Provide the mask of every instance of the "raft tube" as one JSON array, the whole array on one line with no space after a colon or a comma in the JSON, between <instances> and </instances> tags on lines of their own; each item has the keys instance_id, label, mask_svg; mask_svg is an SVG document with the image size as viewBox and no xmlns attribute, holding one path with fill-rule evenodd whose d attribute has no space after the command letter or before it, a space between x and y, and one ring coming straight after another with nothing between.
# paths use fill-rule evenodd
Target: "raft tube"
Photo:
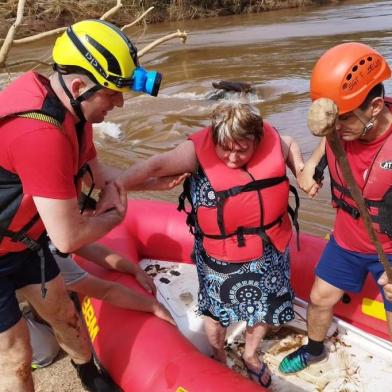
<instances>
[{"instance_id":1,"label":"raft tube","mask_svg":"<svg viewBox=\"0 0 392 392\"><path fill-rule=\"evenodd\" d=\"M115 381L124 391L151 392L205 392L233 390L237 392L259 392L265 389L201 353L173 326L147 313L120 309L99 300L85 297L82 301L82 310L97 357ZM190 256L194 240L185 223L185 214L178 212L175 205L167 202L146 200L129 200L127 215L123 222L107 235L102 242L134 262L147 258L191 263ZM387 327L380 294L376 284L368 278L361 293L345 295L334 310L336 316L368 333L388 340ZM314 278L314 269L327 240L301 233L300 242L300 252L296 247L296 238L292 239L291 254L292 282L297 297L305 301L309 301L309 294ZM118 282L143 292L131 276L105 270L84 260L77 260L85 269L103 278Z\"/></svg>"}]
</instances>

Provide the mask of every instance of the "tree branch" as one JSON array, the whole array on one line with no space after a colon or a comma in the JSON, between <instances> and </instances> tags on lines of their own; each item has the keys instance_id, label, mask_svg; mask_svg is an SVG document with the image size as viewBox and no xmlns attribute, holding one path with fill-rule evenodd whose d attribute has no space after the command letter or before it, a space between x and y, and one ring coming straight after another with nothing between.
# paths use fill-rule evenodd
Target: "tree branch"
<instances>
[{"instance_id":1,"label":"tree branch","mask_svg":"<svg viewBox=\"0 0 392 392\"><path fill-rule=\"evenodd\" d=\"M182 33L179 29L177 32L169 34L156 40L149 44L139 51L138 52L138 57L141 57L149 51L155 47L169 40L176 38L180 38L183 44L185 43L187 38L187 34L184 30Z\"/></svg>"},{"instance_id":2,"label":"tree branch","mask_svg":"<svg viewBox=\"0 0 392 392\"><path fill-rule=\"evenodd\" d=\"M41 65L50 67L51 65L50 63L36 59L28 59L24 60L12 63L7 63L7 68L21 65L30 63L34 63L38 65Z\"/></svg>"},{"instance_id":3,"label":"tree branch","mask_svg":"<svg viewBox=\"0 0 392 392\"><path fill-rule=\"evenodd\" d=\"M51 30L47 31L30 36L18 39L13 41L14 46L15 45L19 45L28 43L32 42L48 37L55 35L59 35L67 29L67 27L61 27ZM99 18L102 20L106 20L109 16L111 16L119 10L122 6L121 0L117 0L117 4L103 15Z\"/></svg>"},{"instance_id":4,"label":"tree branch","mask_svg":"<svg viewBox=\"0 0 392 392\"><path fill-rule=\"evenodd\" d=\"M6 37L0 50L0 68L5 66L5 61L12 45L19 45L28 43L57 34L58 35L66 30L67 27L62 27L30 36L15 40L14 39L15 33L23 18L23 13L26 0L19 0L18 4L17 15L15 22L10 28ZM176 38L180 38L184 44L187 38L187 33L184 31L177 30L177 32L169 34L154 41L146 46L138 52L138 56L141 57L146 53L155 47L167 41ZM29 63L37 63L35 64L50 66L50 64L40 60L27 59L22 61L7 64L7 67L11 67ZM117 0L117 4L107 12L101 16L100 20L104 20L111 16L115 13L123 6L121 0ZM122 31L136 24L155 8L151 7L131 23L126 25L121 28Z\"/></svg>"},{"instance_id":5,"label":"tree branch","mask_svg":"<svg viewBox=\"0 0 392 392\"><path fill-rule=\"evenodd\" d=\"M136 20L129 24L123 26L121 29L123 31L128 28L136 24L150 12L154 9L154 7L150 7L150 8L137 18Z\"/></svg>"},{"instance_id":6,"label":"tree branch","mask_svg":"<svg viewBox=\"0 0 392 392\"><path fill-rule=\"evenodd\" d=\"M109 16L111 16L117 12L123 5L122 6L121 0L117 0L117 2L116 6L115 6L109 10L103 15L102 15L100 19L102 20L106 20Z\"/></svg>"},{"instance_id":7,"label":"tree branch","mask_svg":"<svg viewBox=\"0 0 392 392\"><path fill-rule=\"evenodd\" d=\"M14 23L9 29L6 37L4 41L0 50L0 67L3 67L8 54L11 47L12 46L15 34L19 26L22 21L23 17L24 8L26 0L19 0L17 10L17 14L16 19Z\"/></svg>"},{"instance_id":8,"label":"tree branch","mask_svg":"<svg viewBox=\"0 0 392 392\"><path fill-rule=\"evenodd\" d=\"M36 41L53 35L59 34L65 31L67 27L62 27L47 31L30 36L14 40L14 45L19 45L28 43Z\"/></svg>"}]
</instances>

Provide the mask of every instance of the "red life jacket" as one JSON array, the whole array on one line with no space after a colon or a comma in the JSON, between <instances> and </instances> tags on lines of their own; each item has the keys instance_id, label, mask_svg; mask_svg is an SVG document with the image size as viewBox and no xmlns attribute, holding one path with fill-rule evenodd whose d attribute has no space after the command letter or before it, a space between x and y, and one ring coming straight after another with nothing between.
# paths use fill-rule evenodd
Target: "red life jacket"
<instances>
[{"instance_id":1,"label":"red life jacket","mask_svg":"<svg viewBox=\"0 0 392 392\"><path fill-rule=\"evenodd\" d=\"M383 238L389 242L392 238L392 134L385 141L378 151L367 173L365 184L362 190L362 194L369 211L375 230L380 233L387 234ZM346 212L354 220L359 219L360 213L355 202L352 198L336 159L327 142L326 147L326 153L331 180L331 185L332 203L335 208L339 208ZM384 100L388 106L392 106L392 100L387 98Z\"/></svg>"},{"instance_id":2,"label":"red life jacket","mask_svg":"<svg viewBox=\"0 0 392 392\"><path fill-rule=\"evenodd\" d=\"M44 225L39 216L31 195L24 195L21 182L17 174L0 167L0 256L7 253L21 251L27 248L37 250L38 245L36 241L45 231ZM0 127L5 122L12 121L17 117L26 117L48 122L60 129L70 127L77 133L72 116L61 103L53 92L47 79L42 76L32 72L28 72L9 85L0 95ZM76 166L80 168L75 177L75 186L80 189L80 180L85 171L89 171L85 164L79 162ZM23 127L23 121L18 120L15 124L15 132L18 132L18 127Z\"/></svg>"},{"instance_id":3,"label":"red life jacket","mask_svg":"<svg viewBox=\"0 0 392 392\"><path fill-rule=\"evenodd\" d=\"M263 256L263 241L270 241L280 253L286 249L292 234L291 224L287 213L288 209L289 183L286 173L286 167L278 132L264 121L264 134L251 159L245 168L232 169L227 167L216 154L211 132L211 128L206 128L190 136L194 144L198 161L213 189L217 200L216 207L199 207L195 212L198 226L202 232L203 246L208 255L229 262L244 262Z\"/></svg>"}]
</instances>

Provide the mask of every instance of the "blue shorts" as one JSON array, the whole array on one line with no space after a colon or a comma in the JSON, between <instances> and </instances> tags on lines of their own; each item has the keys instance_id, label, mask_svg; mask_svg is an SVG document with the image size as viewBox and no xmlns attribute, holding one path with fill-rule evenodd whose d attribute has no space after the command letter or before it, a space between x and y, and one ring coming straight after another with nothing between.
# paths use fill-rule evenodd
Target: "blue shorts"
<instances>
[{"instance_id":1,"label":"blue shorts","mask_svg":"<svg viewBox=\"0 0 392 392\"><path fill-rule=\"evenodd\" d=\"M376 282L385 270L377 254L366 254L357 252L349 251L339 246L332 235L327 244L316 268L316 275L323 280L332 285L342 290L352 292L360 292L365 282L368 272L371 273ZM384 304L386 311L392 312L392 302L386 300L381 286L379 286L384 300ZM392 255L387 255L388 258L392 265Z\"/></svg>"},{"instance_id":2,"label":"blue shorts","mask_svg":"<svg viewBox=\"0 0 392 392\"><path fill-rule=\"evenodd\" d=\"M21 252L10 253L0 257L0 332L4 332L16 324L21 319L21 313L19 309L19 305L15 294L15 290L31 284L41 284L40 258L38 254L30 250L26 250ZM47 245L43 243L43 248L45 259L45 281L47 282L56 277L59 273L59 269Z\"/></svg>"}]
</instances>

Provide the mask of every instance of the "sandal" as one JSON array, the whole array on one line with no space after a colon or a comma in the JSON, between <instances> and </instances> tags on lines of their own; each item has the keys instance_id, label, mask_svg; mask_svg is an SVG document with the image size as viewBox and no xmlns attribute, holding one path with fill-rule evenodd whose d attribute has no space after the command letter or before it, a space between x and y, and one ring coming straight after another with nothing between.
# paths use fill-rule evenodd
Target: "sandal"
<instances>
[{"instance_id":1,"label":"sandal","mask_svg":"<svg viewBox=\"0 0 392 392\"><path fill-rule=\"evenodd\" d=\"M266 371L269 372L269 370L266 364L267 363L262 363L262 365L258 372L255 371L249 368L244 362L245 367L248 373L249 378L258 383L262 386L262 387L267 388L270 386L272 381L271 374L270 375L267 382L263 382L262 379Z\"/></svg>"}]
</instances>

